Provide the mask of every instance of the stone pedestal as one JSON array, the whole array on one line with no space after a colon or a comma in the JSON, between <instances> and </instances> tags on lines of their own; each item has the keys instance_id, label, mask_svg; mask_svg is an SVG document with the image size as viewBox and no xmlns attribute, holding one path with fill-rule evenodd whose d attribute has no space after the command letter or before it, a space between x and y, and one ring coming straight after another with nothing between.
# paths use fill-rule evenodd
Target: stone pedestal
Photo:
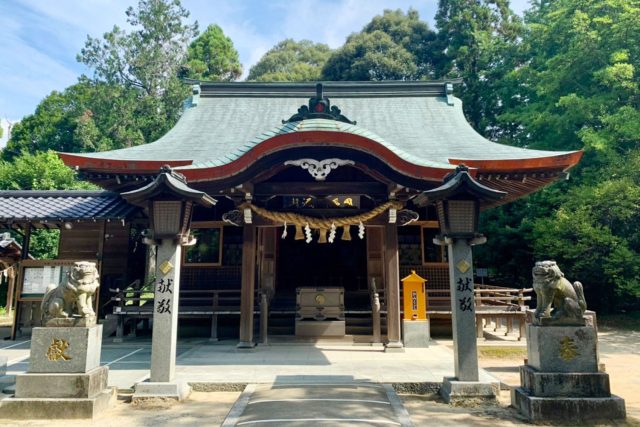
<instances>
[{"instance_id":1,"label":"stone pedestal","mask_svg":"<svg viewBox=\"0 0 640 427\"><path fill-rule=\"evenodd\" d=\"M626 415L624 400L611 394L608 374L598 371L597 331L595 324L587 322L587 326L547 326L527 325L528 364L520 367L521 387L511 390L511 405L533 422L549 421L577 422L598 419L624 419Z\"/></svg>"},{"instance_id":2,"label":"stone pedestal","mask_svg":"<svg viewBox=\"0 0 640 427\"><path fill-rule=\"evenodd\" d=\"M32 334L30 361L28 373L16 375L15 396L2 400L1 409L4 417L16 419L56 419L93 418L116 401L116 389L107 387L108 367L99 365L101 348L102 325L89 327L34 328Z\"/></svg>"},{"instance_id":3,"label":"stone pedestal","mask_svg":"<svg viewBox=\"0 0 640 427\"><path fill-rule=\"evenodd\" d=\"M85 373L99 366L100 362L102 335L102 325L96 325L92 327L42 327L34 328L32 332L30 359L28 373Z\"/></svg>"},{"instance_id":4,"label":"stone pedestal","mask_svg":"<svg viewBox=\"0 0 640 427\"><path fill-rule=\"evenodd\" d=\"M526 333L527 341L528 365L541 372L598 372L597 332L595 328L590 326L545 326L527 325Z\"/></svg>"},{"instance_id":5,"label":"stone pedestal","mask_svg":"<svg viewBox=\"0 0 640 427\"><path fill-rule=\"evenodd\" d=\"M429 347L430 335L430 327L429 320L403 320L403 338L404 346L408 348L425 348Z\"/></svg>"},{"instance_id":6,"label":"stone pedestal","mask_svg":"<svg viewBox=\"0 0 640 427\"><path fill-rule=\"evenodd\" d=\"M440 392L441 397L448 403L457 402L472 399L486 399L488 400L495 399L500 390L500 385L498 381L492 382L470 381L460 381L453 377L445 377Z\"/></svg>"},{"instance_id":7,"label":"stone pedestal","mask_svg":"<svg viewBox=\"0 0 640 427\"><path fill-rule=\"evenodd\" d=\"M325 320L321 321L307 320L295 320L295 335L302 337L344 337L346 334L346 325L344 320Z\"/></svg>"}]
</instances>

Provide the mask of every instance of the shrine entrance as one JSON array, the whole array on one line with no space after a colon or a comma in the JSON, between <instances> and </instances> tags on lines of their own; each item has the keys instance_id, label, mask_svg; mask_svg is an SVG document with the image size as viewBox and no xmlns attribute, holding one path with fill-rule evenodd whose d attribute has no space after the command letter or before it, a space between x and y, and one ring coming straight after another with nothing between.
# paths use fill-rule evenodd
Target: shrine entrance
<instances>
[{"instance_id":1,"label":"shrine entrance","mask_svg":"<svg viewBox=\"0 0 640 427\"><path fill-rule=\"evenodd\" d=\"M303 240L279 239L279 246L275 292L279 296L291 295L295 297L295 290L299 287L343 287L347 295L359 292L367 292L366 243L364 239L355 238L349 241L337 239L332 243L318 243L316 239L308 244Z\"/></svg>"},{"instance_id":2,"label":"shrine entrance","mask_svg":"<svg viewBox=\"0 0 640 427\"><path fill-rule=\"evenodd\" d=\"M369 288L367 277L367 240L357 237L357 230L354 226L352 240L335 239L333 243L320 243L315 239L308 243L304 240L295 240L292 235L282 240L283 227L260 227L258 231L258 271L260 288L265 289L271 288L272 296L269 306L269 335L294 335L294 327L296 311L296 289L301 287L312 288L344 288L344 303L347 320L347 333L359 333L358 325L363 322L369 327L371 320L370 313L361 313L371 310ZM293 226L287 231L292 234ZM354 311L360 315L354 317Z\"/></svg>"}]
</instances>

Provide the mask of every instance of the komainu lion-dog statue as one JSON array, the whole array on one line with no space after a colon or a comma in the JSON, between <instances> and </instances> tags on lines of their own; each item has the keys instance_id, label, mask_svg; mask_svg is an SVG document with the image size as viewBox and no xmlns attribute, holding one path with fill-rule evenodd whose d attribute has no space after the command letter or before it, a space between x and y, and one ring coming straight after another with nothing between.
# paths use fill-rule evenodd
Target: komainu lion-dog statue
<instances>
[{"instance_id":1,"label":"komainu lion-dog statue","mask_svg":"<svg viewBox=\"0 0 640 427\"><path fill-rule=\"evenodd\" d=\"M584 325L583 315L586 309L586 303L582 284L576 280L573 284L566 279L555 261L538 261L532 269L533 287L537 297L537 306L535 312L535 321L547 325Z\"/></svg>"},{"instance_id":2,"label":"komainu lion-dog statue","mask_svg":"<svg viewBox=\"0 0 640 427\"><path fill-rule=\"evenodd\" d=\"M57 285L53 284L48 287L42 302L42 308L43 318L46 326L90 326L96 322L96 317L93 307L93 296L99 287L99 276L95 262L81 261L75 263L62 282Z\"/></svg>"}]
</instances>

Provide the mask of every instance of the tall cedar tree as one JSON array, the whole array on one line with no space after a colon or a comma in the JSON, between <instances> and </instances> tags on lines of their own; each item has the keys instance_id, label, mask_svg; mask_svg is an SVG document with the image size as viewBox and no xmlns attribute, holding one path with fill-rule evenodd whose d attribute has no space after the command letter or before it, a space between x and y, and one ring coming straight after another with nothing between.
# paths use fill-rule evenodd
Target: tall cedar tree
<instances>
[{"instance_id":1,"label":"tall cedar tree","mask_svg":"<svg viewBox=\"0 0 640 427\"><path fill-rule=\"evenodd\" d=\"M183 8L179 0L140 0L137 9L130 7L126 10L127 21L134 29L128 33L116 26L101 39L89 36L77 59L94 70L96 80L139 90L139 101L149 105L148 114L156 117L150 117L158 126L162 134L173 126L181 111L182 102L188 94L188 88L179 82L178 73L187 58L187 45L192 38L197 35L197 23L189 24L184 22L189 16L189 12Z\"/></svg>"},{"instance_id":2,"label":"tall cedar tree","mask_svg":"<svg viewBox=\"0 0 640 427\"><path fill-rule=\"evenodd\" d=\"M438 53L434 57L437 78L463 78L463 85L456 90L463 102L465 114L474 128L486 136L496 139L501 137L501 130L496 125L496 116L501 113L501 107L507 103L501 100L500 86L503 76L514 68L514 64L510 55L523 31L521 19L510 9L508 0L440 0L436 16Z\"/></svg>"},{"instance_id":3,"label":"tall cedar tree","mask_svg":"<svg viewBox=\"0 0 640 427\"><path fill-rule=\"evenodd\" d=\"M180 72L181 76L199 80L222 81L231 81L236 80L242 75L242 66L240 62L238 53L229 37L225 36L223 31L219 25L212 24L197 38L188 46L188 60L186 64Z\"/></svg>"}]
</instances>

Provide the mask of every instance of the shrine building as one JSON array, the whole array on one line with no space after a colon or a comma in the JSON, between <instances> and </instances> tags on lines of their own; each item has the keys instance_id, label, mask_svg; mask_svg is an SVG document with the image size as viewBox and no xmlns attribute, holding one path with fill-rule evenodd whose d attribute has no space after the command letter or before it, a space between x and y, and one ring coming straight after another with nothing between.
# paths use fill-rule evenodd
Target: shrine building
<instances>
[{"instance_id":1,"label":"shrine building","mask_svg":"<svg viewBox=\"0 0 640 427\"><path fill-rule=\"evenodd\" d=\"M423 192L441 186L445 177L461 165L483 186L506 193L502 199L483 202L483 210L521 198L567 176L567 171L581 159L582 151L556 152L519 148L491 142L476 132L466 121L460 100L454 96L451 81L422 82L228 83L194 82L192 94L175 126L157 141L144 145L98 153L58 153L62 160L87 180L106 190L84 198L106 197L120 206L120 215L92 217L80 208L72 216L57 215L55 201L50 215L28 217L17 209L30 197L28 192L0 192L0 199L12 198L15 209L0 213L0 225L23 232L27 228L60 228L60 259L93 258L101 268L102 286L99 304L100 314L118 317L118 335L137 332L139 320L153 318L153 309L145 310L145 296L154 280L155 260L145 230L149 228L149 210L140 198L163 170L177 192L199 191L207 201L188 212L192 239L181 250L179 319L185 330L203 327L214 338L237 339L246 345L278 336L343 336L367 342L402 342L400 279L414 271L427 282L432 308L440 290L445 301L450 284L446 250L432 243L440 231L435 206L416 201ZM37 295L23 293L26 273L22 268L15 300L37 301ZM36 322L23 311L17 326ZM74 201L74 191L48 195ZM76 244L84 247L84 255L70 249Z\"/></svg>"}]
</instances>

